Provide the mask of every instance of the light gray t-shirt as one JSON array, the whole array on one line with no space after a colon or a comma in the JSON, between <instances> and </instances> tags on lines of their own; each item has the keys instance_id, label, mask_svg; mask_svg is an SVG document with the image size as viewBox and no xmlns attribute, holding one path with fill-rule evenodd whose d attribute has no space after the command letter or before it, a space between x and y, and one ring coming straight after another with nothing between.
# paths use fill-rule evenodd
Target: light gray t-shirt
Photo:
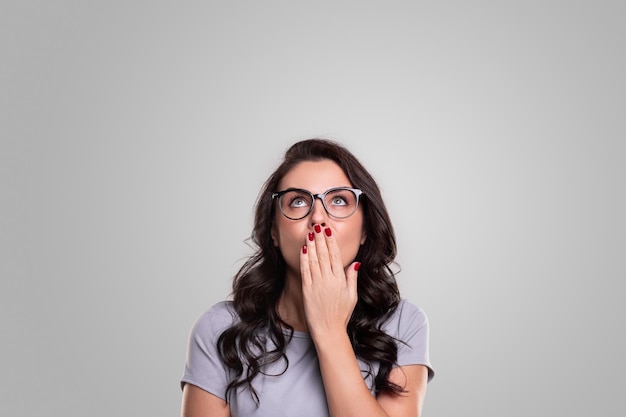
<instances>
[{"instance_id":1,"label":"light gray t-shirt","mask_svg":"<svg viewBox=\"0 0 626 417\"><path fill-rule=\"evenodd\" d=\"M261 399L258 408L249 390L241 387L236 394L230 396L231 417L252 416L258 417L305 416L323 417L328 415L327 403L315 348L309 333L295 331L291 340L286 346L286 355L289 361L289 366L285 368L285 362L281 361L271 364L264 373L256 376L252 383ZM229 381L230 371L220 360L217 350L217 340L222 332L233 324L238 318L230 301L223 301L215 305L200 316L191 330L185 367L181 383L191 383L225 400L225 392ZM403 342L398 342L398 366L421 364L428 367L428 380L435 376L429 360L428 341L429 331L427 315L421 309L406 300L402 300L392 317L382 326L385 333ZM358 360L367 385L374 396L373 378L378 373L378 364L372 364L370 375L367 371L369 366Z\"/></svg>"}]
</instances>

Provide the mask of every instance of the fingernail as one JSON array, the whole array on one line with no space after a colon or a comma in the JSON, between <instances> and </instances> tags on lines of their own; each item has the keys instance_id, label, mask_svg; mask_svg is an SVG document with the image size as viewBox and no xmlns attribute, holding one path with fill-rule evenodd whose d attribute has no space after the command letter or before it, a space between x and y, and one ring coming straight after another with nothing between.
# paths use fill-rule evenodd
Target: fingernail
<instances>
[{"instance_id":1,"label":"fingernail","mask_svg":"<svg viewBox=\"0 0 626 417\"><path fill-rule=\"evenodd\" d=\"M320 233L321 231L321 226L318 224L317 223L314 227L316 233Z\"/></svg>"},{"instance_id":2,"label":"fingernail","mask_svg":"<svg viewBox=\"0 0 626 417\"><path fill-rule=\"evenodd\" d=\"M361 265L361 264L362 263L359 262L355 263L354 268L355 271L358 271Z\"/></svg>"},{"instance_id":3,"label":"fingernail","mask_svg":"<svg viewBox=\"0 0 626 417\"><path fill-rule=\"evenodd\" d=\"M325 231L326 236L330 237L332 234L331 230L330 228L326 228Z\"/></svg>"},{"instance_id":4,"label":"fingernail","mask_svg":"<svg viewBox=\"0 0 626 417\"><path fill-rule=\"evenodd\" d=\"M305 254L307 253L307 247L305 244L302 248L302 253Z\"/></svg>"},{"instance_id":5,"label":"fingernail","mask_svg":"<svg viewBox=\"0 0 626 417\"><path fill-rule=\"evenodd\" d=\"M313 241L314 239L314 234L311 232L312 233L308 233L308 237L309 241Z\"/></svg>"}]
</instances>

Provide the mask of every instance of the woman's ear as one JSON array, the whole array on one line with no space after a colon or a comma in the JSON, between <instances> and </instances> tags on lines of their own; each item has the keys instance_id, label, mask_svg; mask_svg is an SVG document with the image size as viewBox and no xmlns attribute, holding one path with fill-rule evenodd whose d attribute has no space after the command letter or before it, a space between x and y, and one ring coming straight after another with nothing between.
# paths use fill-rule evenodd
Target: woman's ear
<instances>
[{"instance_id":1,"label":"woman's ear","mask_svg":"<svg viewBox=\"0 0 626 417\"><path fill-rule=\"evenodd\" d=\"M361 240L360 241L360 245L363 245L365 243L367 236L366 232L365 231L364 229L362 232Z\"/></svg>"},{"instance_id":2,"label":"woman's ear","mask_svg":"<svg viewBox=\"0 0 626 417\"><path fill-rule=\"evenodd\" d=\"M275 247L278 247L279 245L279 240L278 240L276 232L274 227L272 227L271 230L271 237Z\"/></svg>"}]
</instances>

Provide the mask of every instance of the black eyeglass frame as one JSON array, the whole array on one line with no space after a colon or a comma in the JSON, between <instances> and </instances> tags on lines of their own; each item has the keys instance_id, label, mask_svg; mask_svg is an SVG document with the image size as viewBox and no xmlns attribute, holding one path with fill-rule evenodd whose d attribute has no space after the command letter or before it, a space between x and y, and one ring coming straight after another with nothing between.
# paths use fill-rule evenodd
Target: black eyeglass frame
<instances>
[{"instance_id":1,"label":"black eyeglass frame","mask_svg":"<svg viewBox=\"0 0 626 417\"><path fill-rule=\"evenodd\" d=\"M336 187L327 190L323 193L319 194L315 194L306 189L296 188L292 188L272 193L272 200L279 198L279 204L278 204L280 212L287 218L291 220L300 220L308 216L312 211L314 207L316 199L320 199L327 214L332 217L338 219L345 219L351 217L357 211L359 204L360 196L364 194L362 190L356 188L344 187ZM347 216L342 217L331 214L326 206L325 199L326 195L332 192L339 191L344 190L353 192L356 197L356 201L354 211ZM306 214L298 218L289 217L282 209L282 205L280 202L281 197L285 194L293 191L302 192L310 195L312 202Z\"/></svg>"}]
</instances>

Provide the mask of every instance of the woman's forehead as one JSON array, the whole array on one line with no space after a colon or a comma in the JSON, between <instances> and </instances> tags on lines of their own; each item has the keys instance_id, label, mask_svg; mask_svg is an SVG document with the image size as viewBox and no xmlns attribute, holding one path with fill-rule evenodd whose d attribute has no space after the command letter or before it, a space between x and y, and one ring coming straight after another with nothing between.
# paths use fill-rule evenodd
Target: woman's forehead
<instances>
[{"instance_id":1,"label":"woman's forehead","mask_svg":"<svg viewBox=\"0 0 626 417\"><path fill-rule=\"evenodd\" d=\"M318 161L304 161L294 166L282 179L279 184L279 189L282 190L289 188L302 188L310 191L314 193L321 193L331 188L338 187L352 187L352 185L341 167L333 161L327 159Z\"/></svg>"}]
</instances>

